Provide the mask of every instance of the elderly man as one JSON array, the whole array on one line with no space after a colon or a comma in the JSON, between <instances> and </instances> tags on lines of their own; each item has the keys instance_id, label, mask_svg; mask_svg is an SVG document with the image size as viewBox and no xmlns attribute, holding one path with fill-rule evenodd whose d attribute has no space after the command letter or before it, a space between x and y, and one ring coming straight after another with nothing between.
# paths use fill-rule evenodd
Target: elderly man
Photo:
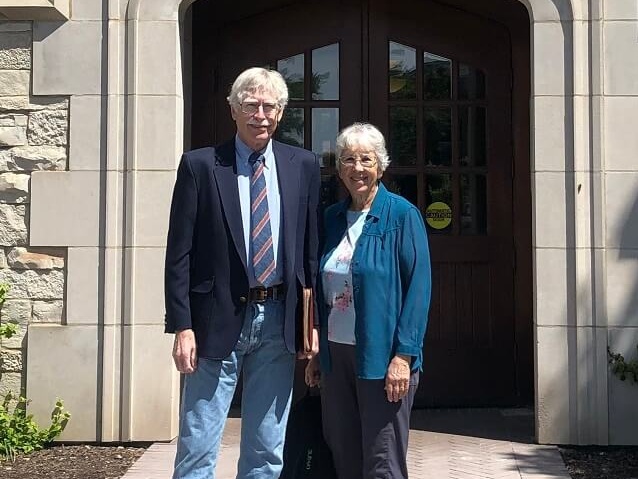
<instances>
[{"instance_id":1,"label":"elderly man","mask_svg":"<svg viewBox=\"0 0 638 479\"><path fill-rule=\"evenodd\" d=\"M174 479L213 479L222 432L241 370L243 374L241 447L237 478L278 479L282 466L283 444L292 391L296 341L295 323L298 288L314 283L317 265L317 213L320 182L319 163L314 153L271 140L288 100L287 86L278 72L252 67L240 74L232 86L228 100L232 117L236 124L236 136L226 143L185 153L179 166L172 199L165 268L166 332L175 334L173 357L178 371L185 373Z\"/></svg>"}]
</instances>

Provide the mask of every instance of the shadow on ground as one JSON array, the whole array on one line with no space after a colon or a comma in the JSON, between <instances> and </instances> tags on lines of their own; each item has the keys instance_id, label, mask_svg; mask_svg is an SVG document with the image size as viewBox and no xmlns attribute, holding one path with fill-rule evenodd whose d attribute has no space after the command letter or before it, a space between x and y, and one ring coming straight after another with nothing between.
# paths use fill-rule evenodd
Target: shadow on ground
<instances>
[{"instance_id":1,"label":"shadow on ground","mask_svg":"<svg viewBox=\"0 0 638 479\"><path fill-rule=\"evenodd\" d=\"M535 440L534 435L534 417L532 408L515 408L507 409L485 408L467 408L463 409L417 409L412 411L410 429L496 440L510 441L527 444L533 444Z\"/></svg>"}]
</instances>

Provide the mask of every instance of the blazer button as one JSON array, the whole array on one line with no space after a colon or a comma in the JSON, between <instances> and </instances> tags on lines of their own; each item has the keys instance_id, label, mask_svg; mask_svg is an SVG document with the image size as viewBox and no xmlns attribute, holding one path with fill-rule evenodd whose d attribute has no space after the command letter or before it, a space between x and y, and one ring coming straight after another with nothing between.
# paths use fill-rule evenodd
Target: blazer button
<instances>
[{"instance_id":1,"label":"blazer button","mask_svg":"<svg viewBox=\"0 0 638 479\"><path fill-rule=\"evenodd\" d=\"M245 303L247 302L247 298L245 296L241 296L239 299L241 303Z\"/></svg>"}]
</instances>

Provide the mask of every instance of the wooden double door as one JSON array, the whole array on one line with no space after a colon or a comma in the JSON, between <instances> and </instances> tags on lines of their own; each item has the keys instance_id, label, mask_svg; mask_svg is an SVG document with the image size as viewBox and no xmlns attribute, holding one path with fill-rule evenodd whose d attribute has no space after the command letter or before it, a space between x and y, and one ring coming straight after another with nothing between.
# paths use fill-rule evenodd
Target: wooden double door
<instances>
[{"instance_id":1,"label":"wooden double door","mask_svg":"<svg viewBox=\"0 0 638 479\"><path fill-rule=\"evenodd\" d=\"M223 141L235 133L225 98L233 79L246 67L258 65L279 69L289 85L290 101L276 135L280 140L311 149L322 156L322 201L329 205L345 194L335 174L335 138L339 130L355 121L368 121L378 126L386 137L392 163L382 178L387 187L417 204L427 222L433 268L433 292L424 352L424 369L415 406L460 406L505 405L528 401L521 397L521 366L532 361L520 361L516 323L513 209L512 47L508 29L489 19L440 2L399 0L312 0L295 2L261 2L257 5L244 6L221 1L196 3L193 10L193 93L192 138L194 147Z\"/></svg>"}]
</instances>

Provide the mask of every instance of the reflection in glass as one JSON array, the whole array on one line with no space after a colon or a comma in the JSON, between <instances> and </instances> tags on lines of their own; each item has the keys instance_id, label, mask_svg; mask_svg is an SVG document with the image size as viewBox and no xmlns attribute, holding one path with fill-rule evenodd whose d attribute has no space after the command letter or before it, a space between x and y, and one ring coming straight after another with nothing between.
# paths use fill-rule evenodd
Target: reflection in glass
<instances>
[{"instance_id":1,"label":"reflection in glass","mask_svg":"<svg viewBox=\"0 0 638 479\"><path fill-rule=\"evenodd\" d=\"M393 42L389 42L389 87L390 99L416 99L416 49Z\"/></svg>"},{"instance_id":2,"label":"reflection in glass","mask_svg":"<svg viewBox=\"0 0 638 479\"><path fill-rule=\"evenodd\" d=\"M282 119L279 124L275 134L276 139L285 143L304 148L304 108L286 108L284 112Z\"/></svg>"},{"instance_id":3,"label":"reflection in glass","mask_svg":"<svg viewBox=\"0 0 638 479\"><path fill-rule=\"evenodd\" d=\"M340 190L338 178L336 174L337 173L329 175L322 175L321 178L320 205L321 203L322 210L340 200L342 195Z\"/></svg>"},{"instance_id":4,"label":"reflection in glass","mask_svg":"<svg viewBox=\"0 0 638 479\"><path fill-rule=\"evenodd\" d=\"M416 175L406 175L394 174L389 171L385 171L383 178L383 182L388 190L405 198L413 204L418 206L418 198L417 179Z\"/></svg>"},{"instance_id":5,"label":"reflection in glass","mask_svg":"<svg viewBox=\"0 0 638 479\"><path fill-rule=\"evenodd\" d=\"M459 146L460 166L485 166L486 162L486 130L485 132L486 113L484 107L467 106L459 108L459 137L460 142Z\"/></svg>"},{"instance_id":6,"label":"reflection in glass","mask_svg":"<svg viewBox=\"0 0 638 479\"><path fill-rule=\"evenodd\" d=\"M442 100L451 98L451 70L452 64L450 59L438 56L424 51L424 99L429 100Z\"/></svg>"},{"instance_id":7,"label":"reflection in glass","mask_svg":"<svg viewBox=\"0 0 638 479\"><path fill-rule=\"evenodd\" d=\"M458 90L459 99L466 100L477 99L481 99L485 98L485 77L483 71L467 65L461 64L459 66L459 81Z\"/></svg>"},{"instance_id":8,"label":"reflection in glass","mask_svg":"<svg viewBox=\"0 0 638 479\"><path fill-rule=\"evenodd\" d=\"M425 113L425 164L437 166L442 165L451 165L451 113L450 109L430 109L426 108Z\"/></svg>"},{"instance_id":9,"label":"reflection in glass","mask_svg":"<svg viewBox=\"0 0 638 479\"><path fill-rule=\"evenodd\" d=\"M304 100L304 54L299 54L294 56L277 61L277 71L282 74L288 87L290 100Z\"/></svg>"},{"instance_id":10,"label":"reflection in glass","mask_svg":"<svg viewBox=\"0 0 638 479\"><path fill-rule=\"evenodd\" d=\"M461 175L461 200L462 204L461 213L461 234L476 235L486 234L487 230L487 196L486 177L483 175Z\"/></svg>"},{"instance_id":11,"label":"reflection in glass","mask_svg":"<svg viewBox=\"0 0 638 479\"><path fill-rule=\"evenodd\" d=\"M312 51L312 83L311 88L313 100L339 100L339 44L335 43Z\"/></svg>"},{"instance_id":12,"label":"reflection in glass","mask_svg":"<svg viewBox=\"0 0 638 479\"><path fill-rule=\"evenodd\" d=\"M311 150L320 156L320 166L334 165L335 151L335 141L338 133L339 117L339 108L312 108L312 143Z\"/></svg>"},{"instance_id":13,"label":"reflection in glass","mask_svg":"<svg viewBox=\"0 0 638 479\"><path fill-rule=\"evenodd\" d=\"M427 215L427 208L434 203L439 202L443 203L449 207L452 211L452 217L454 217L454 211L451 175L447 174L433 175L426 175L426 188L425 197L426 217ZM429 233L444 233L451 232L453 220L446 228L440 229L436 229L432 228L425 222Z\"/></svg>"},{"instance_id":14,"label":"reflection in glass","mask_svg":"<svg viewBox=\"0 0 638 479\"><path fill-rule=\"evenodd\" d=\"M417 112L416 107L392 107L390 111L390 158L394 165L412 165L416 164L417 154L416 147L417 137L416 124Z\"/></svg>"}]
</instances>

